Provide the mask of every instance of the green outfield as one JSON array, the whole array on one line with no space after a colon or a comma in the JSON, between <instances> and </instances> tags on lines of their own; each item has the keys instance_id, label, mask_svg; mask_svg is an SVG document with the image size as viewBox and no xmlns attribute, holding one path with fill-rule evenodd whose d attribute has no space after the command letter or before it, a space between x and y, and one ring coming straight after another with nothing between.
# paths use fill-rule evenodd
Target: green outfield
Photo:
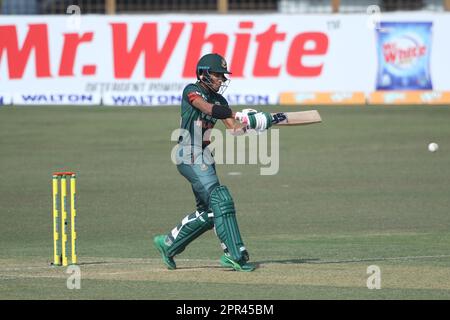
<instances>
[{"instance_id":1,"label":"green outfield","mask_svg":"<svg viewBox=\"0 0 450 320\"><path fill-rule=\"evenodd\" d=\"M276 176L260 176L260 165L217 165L221 183L228 186L235 200L241 231L253 261L260 266L254 273L240 273L227 270L219 266L221 250L217 239L212 231L198 239L177 258L178 270L167 271L152 244L153 235L168 231L195 207L189 184L178 173L170 158L174 142L170 141L171 132L179 125L179 112L177 107L131 108L70 107L0 107L0 299L450 299L450 134L450 107L318 107L323 119L323 124L300 127L280 128L280 170ZM81 275L81 289L68 290L66 268L49 266L52 254L51 173L58 170L72 170L77 173L78 247ZM381 272L381 290L368 290L367 267L377 265ZM263 107L269 111L295 111L308 109L297 107ZM427 150L428 142L438 142L440 149L433 154Z\"/></svg>"}]
</instances>

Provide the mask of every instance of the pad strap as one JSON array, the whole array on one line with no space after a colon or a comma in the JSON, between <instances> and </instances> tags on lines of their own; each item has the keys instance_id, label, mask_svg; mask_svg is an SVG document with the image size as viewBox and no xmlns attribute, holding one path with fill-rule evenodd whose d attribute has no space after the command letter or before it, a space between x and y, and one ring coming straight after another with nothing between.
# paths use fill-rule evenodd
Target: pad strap
<instances>
[{"instance_id":1,"label":"pad strap","mask_svg":"<svg viewBox=\"0 0 450 320\"><path fill-rule=\"evenodd\" d=\"M208 215L212 212L206 211L201 212L197 211L193 213L186 216L168 235L168 239L170 240L171 244L168 250L168 255L172 257L183 252L187 245L197 238L205 232L213 228L213 218Z\"/></svg>"}]
</instances>

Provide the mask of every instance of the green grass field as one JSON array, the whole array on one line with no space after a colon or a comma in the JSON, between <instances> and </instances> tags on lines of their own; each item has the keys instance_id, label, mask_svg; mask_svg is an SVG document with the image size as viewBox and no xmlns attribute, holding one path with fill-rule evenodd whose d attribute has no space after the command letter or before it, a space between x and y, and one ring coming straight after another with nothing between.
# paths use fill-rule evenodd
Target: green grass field
<instances>
[{"instance_id":1,"label":"green grass field","mask_svg":"<svg viewBox=\"0 0 450 320\"><path fill-rule=\"evenodd\" d=\"M260 266L254 273L236 273L220 267L218 262L221 252L218 241L213 232L207 233L193 243L177 258L178 270L166 270L152 244L153 235L167 232L194 208L194 199L189 186L169 159L173 144L169 137L179 123L178 108L0 107L0 218L0 299L341 299L450 299L450 107L319 107L323 120L323 124L280 129L280 170L276 176L260 176L260 165L217 165L221 182L229 187L234 197L241 231L253 261ZM68 290L66 268L49 266L52 254L51 173L64 168L78 173L78 253L81 271L81 290ZM381 290L369 290L366 285L369 265L377 265L381 271ZM439 143L439 151L431 154L426 147L431 140ZM266 107L271 111L293 111L302 109Z\"/></svg>"}]
</instances>

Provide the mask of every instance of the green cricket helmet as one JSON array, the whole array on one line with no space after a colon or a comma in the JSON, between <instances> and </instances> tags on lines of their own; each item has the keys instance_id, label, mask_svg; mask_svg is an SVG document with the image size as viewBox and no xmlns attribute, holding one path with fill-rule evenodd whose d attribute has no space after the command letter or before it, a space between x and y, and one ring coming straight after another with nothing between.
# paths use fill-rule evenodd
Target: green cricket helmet
<instances>
[{"instance_id":1,"label":"green cricket helmet","mask_svg":"<svg viewBox=\"0 0 450 320\"><path fill-rule=\"evenodd\" d=\"M211 90L216 91L212 88L211 72L223 74L225 80L222 82L221 86L218 91L221 95L228 86L230 80L225 77L225 74L232 74L227 68L227 63L225 59L219 54L214 53L212 54L207 54L201 57L197 64L196 73L197 79L201 82L208 86Z\"/></svg>"}]
</instances>

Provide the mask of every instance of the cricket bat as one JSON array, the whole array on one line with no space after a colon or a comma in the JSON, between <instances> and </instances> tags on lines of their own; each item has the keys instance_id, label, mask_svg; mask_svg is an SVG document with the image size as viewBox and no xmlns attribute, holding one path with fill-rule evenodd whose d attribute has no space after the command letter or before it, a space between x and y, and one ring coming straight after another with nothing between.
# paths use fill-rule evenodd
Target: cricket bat
<instances>
[{"instance_id":1,"label":"cricket bat","mask_svg":"<svg viewBox=\"0 0 450 320\"><path fill-rule=\"evenodd\" d=\"M322 122L321 116L317 110L308 110L310 111L290 112L272 113L273 119L272 124L274 125L287 126L291 126L304 125L318 123Z\"/></svg>"}]
</instances>

